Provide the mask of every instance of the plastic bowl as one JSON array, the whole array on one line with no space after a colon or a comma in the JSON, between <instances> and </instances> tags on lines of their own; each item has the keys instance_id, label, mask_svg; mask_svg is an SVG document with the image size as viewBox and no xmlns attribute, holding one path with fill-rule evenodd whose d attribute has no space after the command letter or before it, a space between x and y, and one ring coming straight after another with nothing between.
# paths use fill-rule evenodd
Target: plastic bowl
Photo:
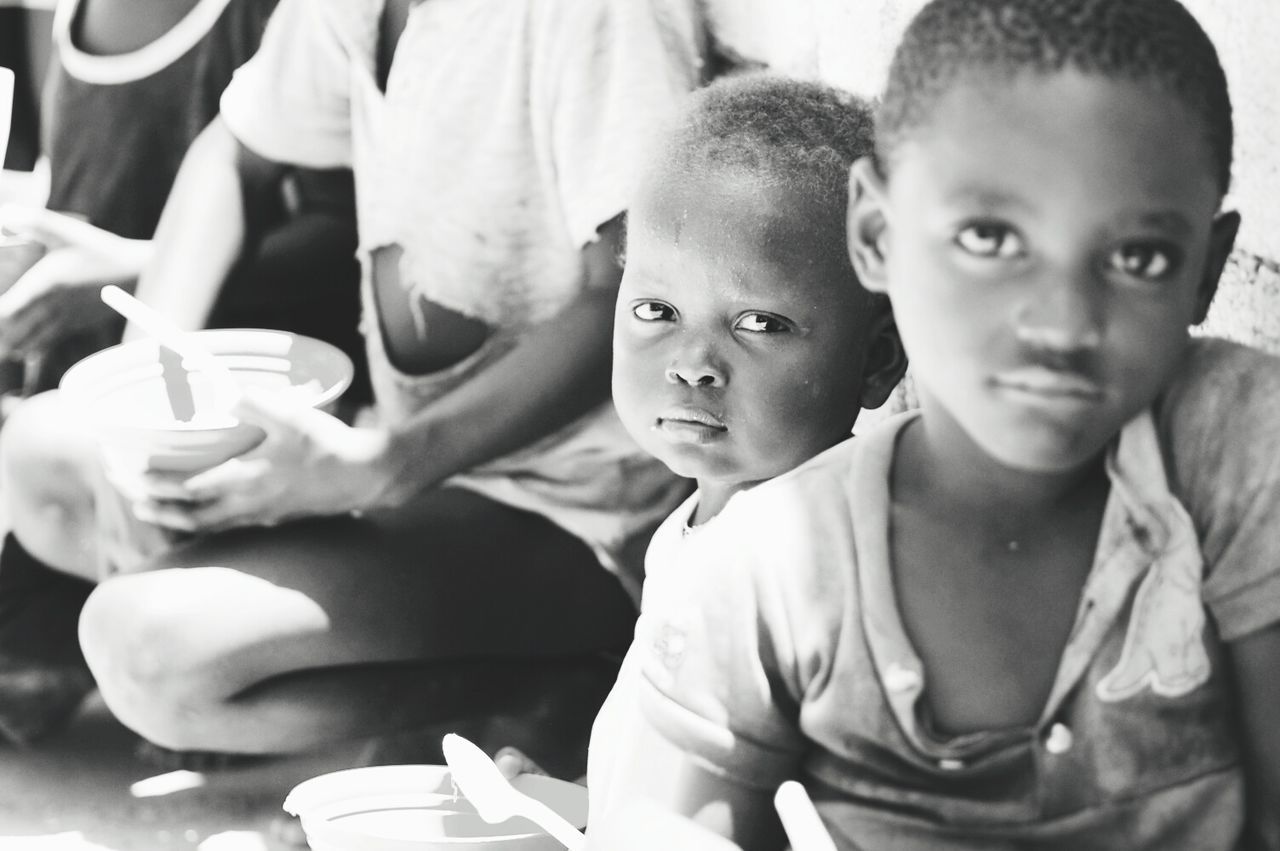
<instances>
[{"instance_id":1,"label":"plastic bowl","mask_svg":"<svg viewBox=\"0 0 1280 851\"><path fill-rule=\"evenodd\" d=\"M492 826L482 820L464 796L455 793L448 767L433 765L388 765L344 770L315 777L296 786L284 800L283 809L298 816L312 851L458 851L462 849L501 849L505 851L562 851L562 846L527 819L514 818ZM545 776L523 775L512 781L516 788L545 803L581 829L587 822L587 788Z\"/></svg>"},{"instance_id":2,"label":"plastic bowl","mask_svg":"<svg viewBox=\"0 0 1280 851\"><path fill-rule=\"evenodd\" d=\"M68 370L59 384L65 398L94 425L108 465L134 469L193 472L214 466L246 451L264 439L262 429L233 419L214 379L199 371L188 372L186 382L178 376L195 414L188 422L175 418L158 342L144 338L113 346L83 359ZM335 402L353 379L353 364L344 352L323 341L282 331L255 329L220 329L195 332L196 341L230 370L240 386L258 386L273 392L293 394L302 403L323 409Z\"/></svg>"}]
</instances>

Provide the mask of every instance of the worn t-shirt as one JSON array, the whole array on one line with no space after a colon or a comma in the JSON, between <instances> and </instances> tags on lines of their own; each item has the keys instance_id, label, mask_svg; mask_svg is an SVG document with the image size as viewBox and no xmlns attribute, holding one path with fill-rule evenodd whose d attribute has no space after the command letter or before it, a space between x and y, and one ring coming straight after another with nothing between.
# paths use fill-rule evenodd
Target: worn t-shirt
<instances>
[{"instance_id":1,"label":"worn t-shirt","mask_svg":"<svg viewBox=\"0 0 1280 851\"><path fill-rule=\"evenodd\" d=\"M597 228L628 209L641 159L657 131L701 79L703 39L696 0L432 0L411 7L383 92L375 76L381 0L281 0L257 55L238 71L222 99L222 116L234 135L249 148L273 160L316 167L354 168L370 369L378 416L386 423L401 423L515 347L523 331L555 315L582 295L589 282L581 250L597 238ZM642 566L627 564L628 542L650 530L687 492L686 486L628 437L609 401L541 441L449 481L507 504L544 515L587 543L635 594ZM370 279L374 250L399 246L399 282L411 296L383 310L417 311L423 298L487 323L491 332L482 350L442 375L416 376L398 373L382 349ZM417 331L424 340L432 333L418 314Z\"/></svg>"},{"instance_id":2,"label":"worn t-shirt","mask_svg":"<svg viewBox=\"0 0 1280 851\"><path fill-rule=\"evenodd\" d=\"M1185 367L1158 406L1129 423L1107 454L1111 487L1093 563L1046 707L1035 725L945 737L932 730L921 708L928 685L897 608L889 558L889 476L895 441L910 412L827 451L786 475L734 496L720 516L687 530L693 499L673 515L653 539L637 636L592 735L590 778L593 819L651 782L645 746L653 735L677 746L698 764L742 786L770 791L790 776L806 782L838 847L876 849L1235 849L1244 819L1243 779L1225 643L1280 621L1280 469L1280 360L1222 341L1201 339L1189 347Z\"/></svg>"}]
</instances>

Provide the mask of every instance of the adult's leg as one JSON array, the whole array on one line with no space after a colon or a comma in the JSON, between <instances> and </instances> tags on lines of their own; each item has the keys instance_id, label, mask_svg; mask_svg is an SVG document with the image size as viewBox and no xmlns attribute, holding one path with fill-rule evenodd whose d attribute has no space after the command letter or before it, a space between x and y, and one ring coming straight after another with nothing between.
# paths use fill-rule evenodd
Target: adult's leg
<instances>
[{"instance_id":1,"label":"adult's leg","mask_svg":"<svg viewBox=\"0 0 1280 851\"><path fill-rule=\"evenodd\" d=\"M210 536L168 554L162 569L108 579L89 597L80 624L82 646L108 705L124 723L164 747L265 753L295 751L338 739L384 734L463 716L502 712L546 676L577 676L568 660L626 647L634 624L634 608L618 582L603 570L587 547L542 517L513 509L464 490L447 488L429 492L400 509L359 518L325 518Z\"/></svg>"},{"instance_id":2,"label":"adult's leg","mask_svg":"<svg viewBox=\"0 0 1280 851\"><path fill-rule=\"evenodd\" d=\"M93 436L56 390L25 399L7 418L0 436L0 488L10 529L28 553L45 566L89 580L96 579L98 554L93 485L97 459Z\"/></svg>"},{"instance_id":3,"label":"adult's leg","mask_svg":"<svg viewBox=\"0 0 1280 851\"><path fill-rule=\"evenodd\" d=\"M91 539L92 503L88 483L83 479L86 443L56 404L56 393L24 401L6 422L0 444L0 464L5 472L0 490L6 501L6 512L15 531L5 536L0 548L0 738L27 744L61 728L94 685L79 649L76 622L94 583L73 573L88 573L93 557L83 551ZM67 568L85 568L67 573L50 567L42 557L51 557ZM40 557L28 551L23 539L34 542Z\"/></svg>"}]
</instances>

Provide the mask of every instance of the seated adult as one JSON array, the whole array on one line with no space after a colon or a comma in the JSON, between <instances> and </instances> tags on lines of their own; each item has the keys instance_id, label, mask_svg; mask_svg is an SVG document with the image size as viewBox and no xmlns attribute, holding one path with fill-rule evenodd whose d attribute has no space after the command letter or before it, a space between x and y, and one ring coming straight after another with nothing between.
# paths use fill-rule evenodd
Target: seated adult
<instances>
[{"instance_id":1,"label":"seated adult","mask_svg":"<svg viewBox=\"0 0 1280 851\"><path fill-rule=\"evenodd\" d=\"M366 336L376 402L374 419L358 427L247 392L238 414L263 426L267 439L245 456L182 481L152 476L130 493L136 518L199 536L97 586L79 622L82 647L108 707L125 723L162 747L276 753L507 707L523 687L574 668L568 662L626 648L633 628L641 555L653 526L687 493L686 486L639 449L623 431L609 400L610 343L622 215L632 194L633 169L653 128L700 79L701 34L693 0L464 0L456 2L281 0L258 54L240 70L221 101L222 115L192 146L165 211L139 295L182 325L198 328L243 247L242 182L251 172L271 176L286 163L355 169ZM2 443L13 533L34 558L70 573L99 571L91 451L55 393L26 402L9 420Z\"/></svg>"}]
</instances>

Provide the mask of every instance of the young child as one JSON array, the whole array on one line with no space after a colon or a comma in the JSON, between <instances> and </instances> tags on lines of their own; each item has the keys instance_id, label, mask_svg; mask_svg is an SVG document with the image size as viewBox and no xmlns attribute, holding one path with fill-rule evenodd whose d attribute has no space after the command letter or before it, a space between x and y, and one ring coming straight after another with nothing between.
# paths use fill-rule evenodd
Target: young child
<instances>
[{"instance_id":1,"label":"young child","mask_svg":"<svg viewBox=\"0 0 1280 851\"><path fill-rule=\"evenodd\" d=\"M816 84L753 76L718 84L698 94L641 181L642 194L628 216L627 262L615 315L613 393L621 418L637 442L679 474L696 479L699 490L660 527L648 550L641 624L617 685L593 729L589 766L593 824L608 824L630 796L614 794L613 774L625 785L632 754L646 760L654 753L630 749L636 698L648 692L654 662L666 671L678 666L687 639L681 618L696 618L701 628L735 641L742 618L760 607L734 582L716 590L705 583L722 559L762 545L737 509L741 499L848 438L860 410L882 404L906 368L886 300L860 288L846 252L843 226L849 165L872 150L871 112L852 98ZM699 666L698 681L706 686L738 688L724 671Z\"/></svg>"},{"instance_id":2,"label":"young child","mask_svg":"<svg viewBox=\"0 0 1280 851\"><path fill-rule=\"evenodd\" d=\"M934 0L912 23L895 57L877 125L877 155L854 166L849 229L854 265L864 286L889 295L916 380L922 407L734 499L715 522L736 529L682 564L679 594L664 571L652 577L626 680L636 726L611 730L610 799L643 794L710 824L748 848L778 847L767 833L772 791L788 776L804 780L839 848L1219 849L1280 847L1280 562L1280 429L1280 366L1275 359L1219 340L1190 340L1187 329L1204 319L1239 221L1219 207L1229 179L1232 127L1225 78L1209 39L1176 0Z\"/></svg>"}]
</instances>

